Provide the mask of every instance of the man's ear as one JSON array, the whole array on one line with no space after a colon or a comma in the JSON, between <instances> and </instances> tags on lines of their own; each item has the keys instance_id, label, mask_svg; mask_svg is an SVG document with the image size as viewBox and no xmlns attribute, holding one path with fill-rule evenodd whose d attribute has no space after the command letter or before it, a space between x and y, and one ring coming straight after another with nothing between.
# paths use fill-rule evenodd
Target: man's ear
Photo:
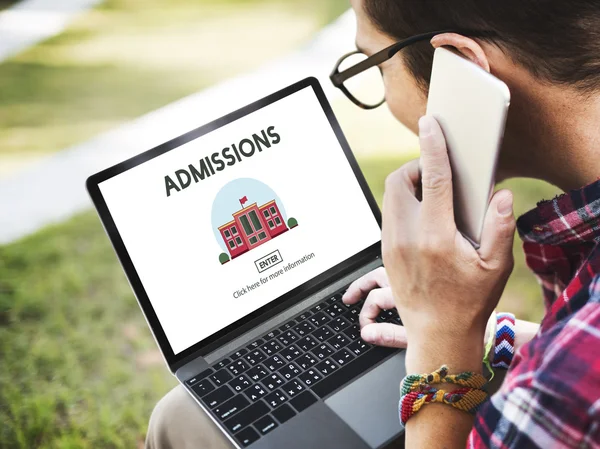
<instances>
[{"instance_id":1,"label":"man's ear","mask_svg":"<svg viewBox=\"0 0 600 449\"><path fill-rule=\"evenodd\" d=\"M430 41L434 48L445 46L449 46L454 48L464 56L488 72L490 72L490 67L488 59L482 47L475 40L456 33L445 33L434 36Z\"/></svg>"}]
</instances>

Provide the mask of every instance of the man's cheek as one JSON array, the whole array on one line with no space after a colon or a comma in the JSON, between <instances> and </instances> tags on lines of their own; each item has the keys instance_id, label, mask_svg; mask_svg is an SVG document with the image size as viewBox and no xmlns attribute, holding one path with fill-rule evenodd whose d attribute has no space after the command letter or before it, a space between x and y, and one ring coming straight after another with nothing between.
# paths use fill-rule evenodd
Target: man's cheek
<instances>
[{"instance_id":1,"label":"man's cheek","mask_svg":"<svg viewBox=\"0 0 600 449\"><path fill-rule=\"evenodd\" d=\"M385 90L386 98L386 102L390 111L395 118L414 133L418 134L418 120L421 115L419 113L419 109L415 107L408 93L404 91L401 85L397 84L386 83Z\"/></svg>"},{"instance_id":2,"label":"man's cheek","mask_svg":"<svg viewBox=\"0 0 600 449\"><path fill-rule=\"evenodd\" d=\"M416 126L413 124L411 127L410 118L410 112L407 104L403 101L402 96L392 90L386 90L386 101L391 112L394 117L402 124L410 129L414 132L416 131Z\"/></svg>"}]
</instances>

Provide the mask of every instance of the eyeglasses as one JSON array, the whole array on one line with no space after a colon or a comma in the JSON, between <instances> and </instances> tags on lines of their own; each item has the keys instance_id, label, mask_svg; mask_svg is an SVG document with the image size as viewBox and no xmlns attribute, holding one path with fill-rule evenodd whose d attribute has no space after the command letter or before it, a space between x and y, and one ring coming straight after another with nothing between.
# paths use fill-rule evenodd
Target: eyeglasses
<instances>
[{"instance_id":1,"label":"eyeglasses","mask_svg":"<svg viewBox=\"0 0 600 449\"><path fill-rule=\"evenodd\" d=\"M385 102L385 92L381 69L379 65L391 58L404 48L415 43L431 39L438 34L447 33L458 33L474 37L492 34L487 32L473 31L441 30L417 35L395 43L369 57L360 51L353 51L340 58L330 76L333 85L338 88L355 104L364 109L375 109Z\"/></svg>"}]
</instances>

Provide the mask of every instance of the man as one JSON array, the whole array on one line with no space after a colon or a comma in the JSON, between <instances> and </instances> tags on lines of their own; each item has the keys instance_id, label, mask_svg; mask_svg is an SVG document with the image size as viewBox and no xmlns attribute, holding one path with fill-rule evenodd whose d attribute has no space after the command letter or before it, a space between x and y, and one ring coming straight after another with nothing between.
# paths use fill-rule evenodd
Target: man
<instances>
[{"instance_id":1,"label":"man","mask_svg":"<svg viewBox=\"0 0 600 449\"><path fill-rule=\"evenodd\" d=\"M518 226L528 261L543 287L547 311L536 336L529 325L517 330L518 350L502 387L475 417L442 404L427 405L406 423L406 446L412 448L453 448L600 447L600 277L600 129L600 2L596 0L506 0L491 2L484 0L351 0L358 19L357 46L367 57L399 40L423 33L452 29L466 32L439 33L431 40L409 46L381 65L388 106L397 119L416 132L420 124L422 177L414 161L388 177L384 202L383 250L386 269L377 271L354 283L343 300L350 303L369 295L361 314L362 336L366 341L398 346L408 345L407 372L412 373L431 372L446 363L452 373L466 370L481 371L485 325L501 294L512 267L511 247L515 223L512 212L512 193L505 191L495 193L487 213L481 249L475 252L456 231L452 214L451 175L443 136L435 120L423 116L434 47L449 46L507 83L513 96L498 171L498 179L521 176L543 179L570 193L542 204L519 219ZM181 388L177 388L159 403L151 419L147 445L151 448L228 447L225 440ZM377 310L397 306L406 328L373 323ZM197 432L185 433L194 426L179 425L184 418L196 424ZM418 187L422 185L422 199L415 198Z\"/></svg>"}]
</instances>

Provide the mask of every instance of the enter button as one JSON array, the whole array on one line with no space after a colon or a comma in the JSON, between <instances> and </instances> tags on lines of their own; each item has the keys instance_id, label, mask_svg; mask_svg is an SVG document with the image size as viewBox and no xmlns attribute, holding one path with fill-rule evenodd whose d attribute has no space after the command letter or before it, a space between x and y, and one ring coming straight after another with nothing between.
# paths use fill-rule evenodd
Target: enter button
<instances>
[{"instance_id":1,"label":"enter button","mask_svg":"<svg viewBox=\"0 0 600 449\"><path fill-rule=\"evenodd\" d=\"M254 262L256 266L259 273L260 273L282 262L283 261L280 253L277 249L271 253Z\"/></svg>"}]
</instances>

